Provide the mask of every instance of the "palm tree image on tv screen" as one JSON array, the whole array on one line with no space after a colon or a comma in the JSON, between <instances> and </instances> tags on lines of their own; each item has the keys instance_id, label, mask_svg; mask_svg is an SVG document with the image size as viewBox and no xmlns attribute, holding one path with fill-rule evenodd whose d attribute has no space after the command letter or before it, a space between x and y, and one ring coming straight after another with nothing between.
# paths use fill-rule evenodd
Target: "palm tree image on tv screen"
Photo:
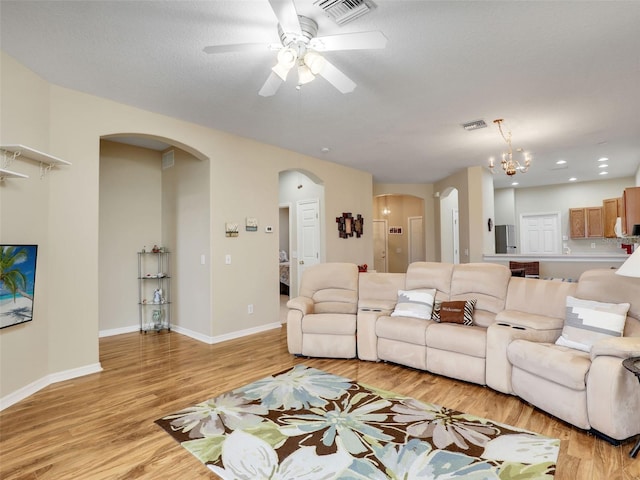
<instances>
[{"instance_id":1,"label":"palm tree image on tv screen","mask_svg":"<svg viewBox=\"0 0 640 480\"><path fill-rule=\"evenodd\" d=\"M37 245L0 245L0 329L24 323L33 320L34 293L37 252Z\"/></svg>"}]
</instances>

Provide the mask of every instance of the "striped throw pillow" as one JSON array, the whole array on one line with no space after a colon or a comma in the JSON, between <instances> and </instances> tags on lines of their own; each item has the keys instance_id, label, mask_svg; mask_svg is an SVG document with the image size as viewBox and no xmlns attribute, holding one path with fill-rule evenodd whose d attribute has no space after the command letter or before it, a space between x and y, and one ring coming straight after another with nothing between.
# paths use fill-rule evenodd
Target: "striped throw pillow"
<instances>
[{"instance_id":1,"label":"striped throw pillow","mask_svg":"<svg viewBox=\"0 0 640 480\"><path fill-rule=\"evenodd\" d=\"M589 352L594 343L601 339L611 337L619 337L623 334L627 313L630 307L629 303L614 304L580 299L568 295L566 302L566 316L561 336L557 340L555 344Z\"/></svg>"},{"instance_id":2,"label":"striped throw pillow","mask_svg":"<svg viewBox=\"0 0 640 480\"><path fill-rule=\"evenodd\" d=\"M414 290L398 290L397 302L394 310L390 316L400 316L417 318L427 320L431 318L434 301L436 293L436 289L418 289Z\"/></svg>"},{"instance_id":3,"label":"striped throw pillow","mask_svg":"<svg viewBox=\"0 0 640 480\"><path fill-rule=\"evenodd\" d=\"M473 312L477 301L475 298L471 300L461 301L452 301L436 302L433 310L432 319L438 322L447 323L456 323L466 325L473 325Z\"/></svg>"}]
</instances>

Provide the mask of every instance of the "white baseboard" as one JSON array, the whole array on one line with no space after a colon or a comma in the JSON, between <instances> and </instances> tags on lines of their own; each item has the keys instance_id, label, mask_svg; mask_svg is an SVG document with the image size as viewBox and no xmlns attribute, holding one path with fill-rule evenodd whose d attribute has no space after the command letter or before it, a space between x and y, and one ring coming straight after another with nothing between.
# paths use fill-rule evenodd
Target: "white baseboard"
<instances>
[{"instance_id":1,"label":"white baseboard","mask_svg":"<svg viewBox=\"0 0 640 480\"><path fill-rule=\"evenodd\" d=\"M113 336L128 333L132 333L140 330L139 325L135 325L112 329L103 330L99 331L99 338Z\"/></svg>"},{"instance_id":2,"label":"white baseboard","mask_svg":"<svg viewBox=\"0 0 640 480\"><path fill-rule=\"evenodd\" d=\"M272 323L270 324L263 325L216 336L207 336L202 334L176 325L172 326L172 330L176 332L207 344L213 344L242 337L253 334L277 328L281 328L283 324L277 323Z\"/></svg>"},{"instance_id":3,"label":"white baseboard","mask_svg":"<svg viewBox=\"0 0 640 480\"><path fill-rule=\"evenodd\" d=\"M30 384L15 391L4 397L0 398L0 411L1 411L30 396L42 389L54 383L86 375L100 372L102 369L100 363L97 363L60 372L53 373L35 381Z\"/></svg>"}]
</instances>

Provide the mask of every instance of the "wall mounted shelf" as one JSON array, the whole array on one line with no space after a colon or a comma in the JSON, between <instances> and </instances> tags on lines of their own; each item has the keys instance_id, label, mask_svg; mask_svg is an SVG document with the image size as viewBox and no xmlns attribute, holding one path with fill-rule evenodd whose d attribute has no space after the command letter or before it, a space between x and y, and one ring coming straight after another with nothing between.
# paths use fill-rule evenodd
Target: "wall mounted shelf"
<instances>
[{"instance_id":1,"label":"wall mounted shelf","mask_svg":"<svg viewBox=\"0 0 640 480\"><path fill-rule=\"evenodd\" d=\"M11 162L19 157L22 159L34 161L40 164L40 173L42 178L46 175L49 170L55 166L64 165L71 165L71 163L67 161L54 156L20 144L10 144L6 145L0 145L0 151L2 152L3 156L2 168L6 169L11 163Z\"/></svg>"},{"instance_id":2,"label":"wall mounted shelf","mask_svg":"<svg viewBox=\"0 0 640 480\"><path fill-rule=\"evenodd\" d=\"M4 180L6 178L28 178L28 175L27 175L9 170L2 168L0 168L0 181Z\"/></svg>"}]
</instances>

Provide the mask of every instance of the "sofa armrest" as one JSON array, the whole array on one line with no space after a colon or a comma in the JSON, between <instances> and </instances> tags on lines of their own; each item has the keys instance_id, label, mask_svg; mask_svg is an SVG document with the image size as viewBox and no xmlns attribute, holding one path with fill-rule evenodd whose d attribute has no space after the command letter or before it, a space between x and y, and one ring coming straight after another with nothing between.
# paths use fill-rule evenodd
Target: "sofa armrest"
<instances>
[{"instance_id":1,"label":"sofa armrest","mask_svg":"<svg viewBox=\"0 0 640 480\"><path fill-rule=\"evenodd\" d=\"M386 305L381 301L365 301L360 303L357 315L357 355L360 360L373 361L379 361L377 350L376 322L380 316L388 316L393 310L395 303L393 301L390 305Z\"/></svg>"},{"instance_id":2,"label":"sofa armrest","mask_svg":"<svg viewBox=\"0 0 640 480\"><path fill-rule=\"evenodd\" d=\"M314 312L314 303L312 299L307 297L299 296L291 299L287 302L287 306L289 309L293 309L301 311L305 315L310 314Z\"/></svg>"},{"instance_id":3,"label":"sofa armrest","mask_svg":"<svg viewBox=\"0 0 640 480\"><path fill-rule=\"evenodd\" d=\"M385 315L389 315L394 309L397 301L370 299L360 299L358 302L358 307L359 311L370 311L381 312Z\"/></svg>"},{"instance_id":4,"label":"sofa armrest","mask_svg":"<svg viewBox=\"0 0 640 480\"><path fill-rule=\"evenodd\" d=\"M564 326L564 319L560 318L534 314L516 310L504 310L496 315L495 323L506 325L515 328L544 331L549 330L558 330L558 335Z\"/></svg>"},{"instance_id":5,"label":"sofa armrest","mask_svg":"<svg viewBox=\"0 0 640 480\"><path fill-rule=\"evenodd\" d=\"M560 335L562 330L562 325L555 321L553 317L545 317L511 310L507 316L502 316L502 311L496 318L496 322L487 328L486 375L486 384L493 389L503 393L514 394L511 382L512 374L512 366L507 355L507 349L512 341L521 339L533 342L548 343L554 343Z\"/></svg>"},{"instance_id":6,"label":"sofa armrest","mask_svg":"<svg viewBox=\"0 0 640 480\"><path fill-rule=\"evenodd\" d=\"M640 356L640 337L613 337L611 338L603 339L594 344L591 350L591 357L592 361L599 356L607 356L618 357L624 359L632 357Z\"/></svg>"}]
</instances>

